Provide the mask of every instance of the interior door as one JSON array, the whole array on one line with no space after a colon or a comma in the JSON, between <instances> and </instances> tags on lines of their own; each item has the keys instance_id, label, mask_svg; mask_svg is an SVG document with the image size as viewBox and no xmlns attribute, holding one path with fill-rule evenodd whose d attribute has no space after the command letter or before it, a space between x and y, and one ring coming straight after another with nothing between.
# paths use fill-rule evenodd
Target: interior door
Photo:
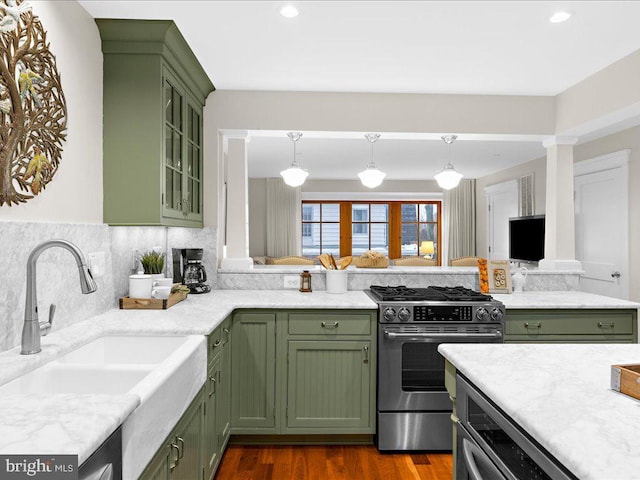
<instances>
[{"instance_id":1,"label":"interior door","mask_svg":"<svg viewBox=\"0 0 640 480\"><path fill-rule=\"evenodd\" d=\"M577 163L574 168L576 259L581 261L584 274L581 278L581 290L587 292L625 299L629 297L628 238L628 154L625 151Z\"/></svg>"},{"instance_id":2,"label":"interior door","mask_svg":"<svg viewBox=\"0 0 640 480\"><path fill-rule=\"evenodd\" d=\"M488 258L493 259L502 260L509 259L509 218L518 216L518 191L517 182L514 180L488 187L484 190L487 196L488 214L488 220L487 224L488 234Z\"/></svg>"}]
</instances>

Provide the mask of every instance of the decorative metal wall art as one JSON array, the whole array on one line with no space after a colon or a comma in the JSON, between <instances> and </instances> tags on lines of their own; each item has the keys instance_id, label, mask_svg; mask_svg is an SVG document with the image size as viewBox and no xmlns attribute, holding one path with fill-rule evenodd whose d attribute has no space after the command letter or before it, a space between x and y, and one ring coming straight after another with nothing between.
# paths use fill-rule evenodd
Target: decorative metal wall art
<instances>
[{"instance_id":1,"label":"decorative metal wall art","mask_svg":"<svg viewBox=\"0 0 640 480\"><path fill-rule=\"evenodd\" d=\"M38 17L33 15L31 6L24 0L0 0L0 206L23 203L39 194L53 178L57 171L61 160L62 146L66 136L67 109L55 57L51 52L45 30Z\"/></svg>"}]
</instances>

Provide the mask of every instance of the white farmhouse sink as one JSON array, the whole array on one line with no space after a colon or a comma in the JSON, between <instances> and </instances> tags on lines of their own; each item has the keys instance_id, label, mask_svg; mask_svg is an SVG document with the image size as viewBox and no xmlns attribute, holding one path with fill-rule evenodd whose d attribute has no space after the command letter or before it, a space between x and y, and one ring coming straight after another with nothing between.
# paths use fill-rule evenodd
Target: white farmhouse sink
<instances>
[{"instance_id":1,"label":"white farmhouse sink","mask_svg":"<svg viewBox=\"0 0 640 480\"><path fill-rule=\"evenodd\" d=\"M147 365L143 368L117 368L107 367L97 368L92 366L88 368L80 365L64 365L52 362L5 385L0 388L0 395L19 394L60 394L64 393L83 394L123 394L127 393L146 376L151 372L151 368Z\"/></svg>"},{"instance_id":2,"label":"white farmhouse sink","mask_svg":"<svg viewBox=\"0 0 640 480\"><path fill-rule=\"evenodd\" d=\"M131 364L138 365L157 364L163 361L188 340L189 336L135 336L114 335L101 337L56 360L61 363L74 363L108 365Z\"/></svg>"},{"instance_id":3,"label":"white farmhouse sink","mask_svg":"<svg viewBox=\"0 0 640 480\"><path fill-rule=\"evenodd\" d=\"M123 423L123 478L137 478L203 385L206 377L206 341L204 336L154 336L114 335L101 337L59 358L0 387L0 396L14 394L134 394L140 398L140 404Z\"/></svg>"}]
</instances>

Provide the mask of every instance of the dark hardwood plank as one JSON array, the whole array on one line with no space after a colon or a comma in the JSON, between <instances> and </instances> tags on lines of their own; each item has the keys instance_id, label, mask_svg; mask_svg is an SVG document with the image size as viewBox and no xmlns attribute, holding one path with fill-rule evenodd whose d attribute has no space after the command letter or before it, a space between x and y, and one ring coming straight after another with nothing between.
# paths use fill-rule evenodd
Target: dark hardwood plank
<instances>
[{"instance_id":1,"label":"dark hardwood plank","mask_svg":"<svg viewBox=\"0 0 640 480\"><path fill-rule=\"evenodd\" d=\"M227 449L214 480L379 480L451 480L452 470L452 458L450 454L434 453L421 454L381 453L373 446L346 446L342 445L320 446L247 446L231 445Z\"/></svg>"}]
</instances>

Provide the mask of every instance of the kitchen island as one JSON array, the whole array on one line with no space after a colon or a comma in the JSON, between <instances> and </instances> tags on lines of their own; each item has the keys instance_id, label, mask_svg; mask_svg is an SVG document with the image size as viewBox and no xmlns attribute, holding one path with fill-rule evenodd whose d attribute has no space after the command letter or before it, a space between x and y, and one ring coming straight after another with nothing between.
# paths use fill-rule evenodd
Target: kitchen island
<instances>
[{"instance_id":1,"label":"kitchen island","mask_svg":"<svg viewBox=\"0 0 640 480\"><path fill-rule=\"evenodd\" d=\"M497 345L493 344L463 345L443 344L438 350L456 369L545 450L576 477L582 480L628 480L640 478L640 446L637 441L640 418L640 401L610 390L610 371L613 364L640 363L640 345Z\"/></svg>"}]
</instances>

